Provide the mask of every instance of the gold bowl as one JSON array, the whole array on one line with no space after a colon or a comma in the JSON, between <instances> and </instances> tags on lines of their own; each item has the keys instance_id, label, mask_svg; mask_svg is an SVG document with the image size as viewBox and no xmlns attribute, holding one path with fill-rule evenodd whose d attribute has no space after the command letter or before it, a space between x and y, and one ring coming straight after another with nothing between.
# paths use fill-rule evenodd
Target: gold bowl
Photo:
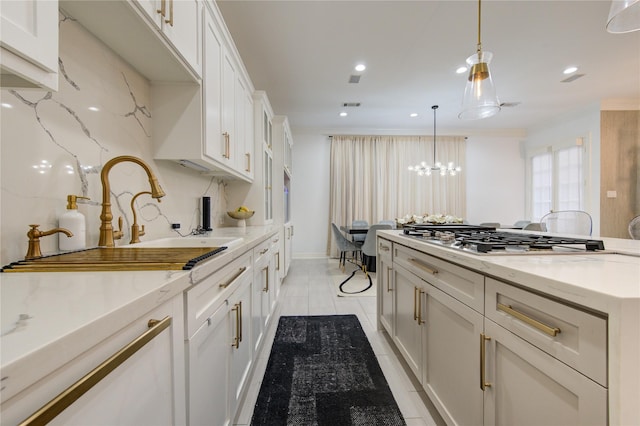
<instances>
[{"instance_id":1,"label":"gold bowl","mask_svg":"<svg viewBox=\"0 0 640 426\"><path fill-rule=\"evenodd\" d=\"M228 211L227 213L231 218L239 220L243 220L251 218L255 213L255 211Z\"/></svg>"}]
</instances>

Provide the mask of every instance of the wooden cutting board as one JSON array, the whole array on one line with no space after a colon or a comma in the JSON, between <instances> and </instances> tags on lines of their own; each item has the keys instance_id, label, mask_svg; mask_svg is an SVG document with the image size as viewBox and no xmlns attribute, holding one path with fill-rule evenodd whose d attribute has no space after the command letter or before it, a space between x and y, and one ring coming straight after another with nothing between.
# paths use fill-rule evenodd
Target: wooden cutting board
<instances>
[{"instance_id":1,"label":"wooden cutting board","mask_svg":"<svg viewBox=\"0 0 640 426\"><path fill-rule=\"evenodd\" d=\"M225 249L227 247L159 248L109 248L99 247L81 251L48 256L36 259L18 261L4 267L1 272L33 272L58 271L62 272L77 271L124 271L147 270L175 270L190 269L198 263L207 259Z\"/></svg>"}]
</instances>

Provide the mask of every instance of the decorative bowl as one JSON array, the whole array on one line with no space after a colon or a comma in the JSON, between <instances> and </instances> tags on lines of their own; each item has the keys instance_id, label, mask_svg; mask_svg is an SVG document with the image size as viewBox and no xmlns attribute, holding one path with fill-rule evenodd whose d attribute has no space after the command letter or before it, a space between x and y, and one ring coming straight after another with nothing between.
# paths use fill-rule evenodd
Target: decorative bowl
<instances>
[{"instance_id":1,"label":"decorative bowl","mask_svg":"<svg viewBox=\"0 0 640 426\"><path fill-rule=\"evenodd\" d=\"M231 218L239 220L244 220L252 217L255 213L255 211L228 211L227 213Z\"/></svg>"}]
</instances>

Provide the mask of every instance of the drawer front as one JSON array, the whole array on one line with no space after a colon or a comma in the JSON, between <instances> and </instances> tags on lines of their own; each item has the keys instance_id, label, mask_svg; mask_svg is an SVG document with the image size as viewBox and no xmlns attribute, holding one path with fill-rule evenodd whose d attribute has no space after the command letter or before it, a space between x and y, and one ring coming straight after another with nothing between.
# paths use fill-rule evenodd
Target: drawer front
<instances>
[{"instance_id":1,"label":"drawer front","mask_svg":"<svg viewBox=\"0 0 640 426\"><path fill-rule=\"evenodd\" d=\"M486 301L485 316L547 353L584 374L607 388L607 320L595 315L493 279L486 278Z\"/></svg>"},{"instance_id":2,"label":"drawer front","mask_svg":"<svg viewBox=\"0 0 640 426\"><path fill-rule=\"evenodd\" d=\"M251 261L251 252L246 253L203 280L187 292L187 303L186 312L188 337L191 337L200 326L217 308L223 301L221 294L229 294L241 279L249 274L252 274Z\"/></svg>"},{"instance_id":3,"label":"drawer front","mask_svg":"<svg viewBox=\"0 0 640 426\"><path fill-rule=\"evenodd\" d=\"M484 277L480 274L452 264L432 256L398 244L393 244L393 262L401 265L419 277L458 300L479 312L484 313Z\"/></svg>"},{"instance_id":4,"label":"drawer front","mask_svg":"<svg viewBox=\"0 0 640 426\"><path fill-rule=\"evenodd\" d=\"M388 264L391 265L392 260L393 256L392 255L392 242L379 237L377 239L377 252L381 259Z\"/></svg>"},{"instance_id":5,"label":"drawer front","mask_svg":"<svg viewBox=\"0 0 640 426\"><path fill-rule=\"evenodd\" d=\"M277 236L273 236L254 247L253 251L254 261L256 265L262 262L265 258L269 250L273 244L272 240L277 238Z\"/></svg>"}]
</instances>

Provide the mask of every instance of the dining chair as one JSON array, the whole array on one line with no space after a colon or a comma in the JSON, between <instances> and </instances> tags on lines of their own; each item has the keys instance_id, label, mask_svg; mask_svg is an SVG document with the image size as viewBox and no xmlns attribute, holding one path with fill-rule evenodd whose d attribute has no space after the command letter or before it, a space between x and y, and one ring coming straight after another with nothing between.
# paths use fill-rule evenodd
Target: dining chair
<instances>
[{"instance_id":1,"label":"dining chair","mask_svg":"<svg viewBox=\"0 0 640 426\"><path fill-rule=\"evenodd\" d=\"M537 222L533 222L526 225L522 228L522 230L533 231L546 232L546 227L542 224Z\"/></svg>"},{"instance_id":2,"label":"dining chair","mask_svg":"<svg viewBox=\"0 0 640 426\"><path fill-rule=\"evenodd\" d=\"M376 240L377 230L387 230L394 229L388 224L376 224L371 226L365 236L365 240L361 248L362 252L362 268L368 278L367 266L374 258L373 262L375 262L375 258L377 254ZM368 270L372 270L371 266Z\"/></svg>"},{"instance_id":3,"label":"dining chair","mask_svg":"<svg viewBox=\"0 0 640 426\"><path fill-rule=\"evenodd\" d=\"M525 220L518 220L520 221L516 221L513 226L515 228L523 228L531 223L531 221Z\"/></svg>"},{"instance_id":4,"label":"dining chair","mask_svg":"<svg viewBox=\"0 0 640 426\"><path fill-rule=\"evenodd\" d=\"M332 222L332 229L340 255L339 258L339 264L342 270L344 271L346 260L346 254L350 251L355 258L356 253L360 252L361 250L360 246L347 239L341 232L336 224Z\"/></svg>"},{"instance_id":5,"label":"dining chair","mask_svg":"<svg viewBox=\"0 0 640 426\"><path fill-rule=\"evenodd\" d=\"M364 242L366 235L367 234L354 234L352 237L352 241L357 244L362 245ZM368 221L364 220L355 220L351 223L353 227L360 226L369 226Z\"/></svg>"},{"instance_id":6,"label":"dining chair","mask_svg":"<svg viewBox=\"0 0 640 426\"><path fill-rule=\"evenodd\" d=\"M628 226L628 232L632 239L636 240L640 240L640 215L638 215L631 220Z\"/></svg>"},{"instance_id":7,"label":"dining chair","mask_svg":"<svg viewBox=\"0 0 640 426\"><path fill-rule=\"evenodd\" d=\"M548 232L552 232L581 235L592 235L592 218L587 212L579 210L563 210L561 211L552 211L541 218L540 223L545 225Z\"/></svg>"},{"instance_id":8,"label":"dining chair","mask_svg":"<svg viewBox=\"0 0 640 426\"><path fill-rule=\"evenodd\" d=\"M483 226L496 228L496 229L500 228L501 224L496 222L482 222L484 223L480 223L479 226Z\"/></svg>"},{"instance_id":9,"label":"dining chair","mask_svg":"<svg viewBox=\"0 0 640 426\"><path fill-rule=\"evenodd\" d=\"M396 229L396 221L394 220L382 220L377 223L379 224L386 224L391 226L391 229Z\"/></svg>"}]
</instances>

